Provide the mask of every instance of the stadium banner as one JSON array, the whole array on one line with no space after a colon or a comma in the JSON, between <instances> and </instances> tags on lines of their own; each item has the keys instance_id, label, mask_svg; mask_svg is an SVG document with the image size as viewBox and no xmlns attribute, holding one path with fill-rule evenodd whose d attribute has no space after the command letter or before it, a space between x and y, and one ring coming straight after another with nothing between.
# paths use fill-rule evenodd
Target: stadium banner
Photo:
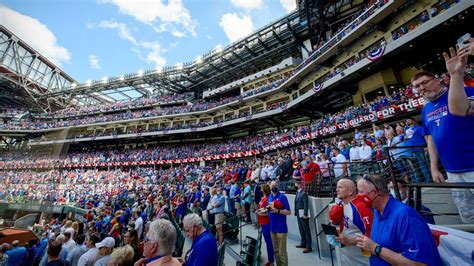
<instances>
[{"instance_id":1,"label":"stadium banner","mask_svg":"<svg viewBox=\"0 0 474 266\"><path fill-rule=\"evenodd\" d=\"M473 265L474 261L474 245L471 243L474 243L474 235L470 233L463 231L436 225L428 224L430 228L442 260L444 265Z\"/></svg>"},{"instance_id":2,"label":"stadium banner","mask_svg":"<svg viewBox=\"0 0 474 266\"><path fill-rule=\"evenodd\" d=\"M412 112L422 109L426 102L423 98L419 97L397 105L392 105L378 111L375 111L367 115L360 116L331 126L327 126L308 133L303 133L298 136L285 139L283 136L277 143L270 145L261 147L260 149L247 151L196 157L178 159L164 160L153 160L130 162L98 162L83 164L47 164L43 163L31 164L27 164L19 163L14 165L10 165L4 162L0 162L0 168L10 170L34 168L46 169L51 168L71 168L117 166L148 165L176 164L227 159L234 158L251 157L263 153L273 151L314 139L327 136L346 130L368 125L375 122L379 122L383 120L394 116Z\"/></svg>"},{"instance_id":3,"label":"stadium banner","mask_svg":"<svg viewBox=\"0 0 474 266\"><path fill-rule=\"evenodd\" d=\"M337 123L334 125L325 127L321 129L317 130L313 132L314 138L317 137L324 136L336 133L341 130L345 130L362 126L383 120L400 114L412 112L416 110L422 109L426 102L421 96L420 98L410 99L408 102L397 105L393 105L380 111L374 112L370 114L357 117L353 119L347 120L342 123Z\"/></svg>"}]
</instances>

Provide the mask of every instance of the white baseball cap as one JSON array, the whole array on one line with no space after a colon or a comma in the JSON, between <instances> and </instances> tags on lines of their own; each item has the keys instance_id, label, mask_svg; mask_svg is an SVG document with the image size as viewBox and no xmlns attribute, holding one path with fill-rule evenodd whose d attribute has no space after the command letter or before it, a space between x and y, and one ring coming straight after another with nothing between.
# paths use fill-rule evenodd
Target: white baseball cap
<instances>
[{"instance_id":1,"label":"white baseball cap","mask_svg":"<svg viewBox=\"0 0 474 266\"><path fill-rule=\"evenodd\" d=\"M106 237L100 242L95 244L96 248L101 249L99 248L105 247L109 247L111 248L115 247L115 242L114 238L110 237Z\"/></svg>"}]
</instances>

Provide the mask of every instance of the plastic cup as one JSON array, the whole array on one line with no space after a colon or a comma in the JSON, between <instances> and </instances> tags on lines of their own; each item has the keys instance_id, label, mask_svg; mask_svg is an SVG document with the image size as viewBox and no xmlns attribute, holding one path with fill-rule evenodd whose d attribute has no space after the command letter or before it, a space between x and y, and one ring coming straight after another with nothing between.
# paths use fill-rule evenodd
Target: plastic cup
<instances>
[{"instance_id":1,"label":"plastic cup","mask_svg":"<svg viewBox=\"0 0 474 266\"><path fill-rule=\"evenodd\" d=\"M366 251L366 250L361 248L361 252L364 257L371 257L371 252L370 251Z\"/></svg>"}]
</instances>

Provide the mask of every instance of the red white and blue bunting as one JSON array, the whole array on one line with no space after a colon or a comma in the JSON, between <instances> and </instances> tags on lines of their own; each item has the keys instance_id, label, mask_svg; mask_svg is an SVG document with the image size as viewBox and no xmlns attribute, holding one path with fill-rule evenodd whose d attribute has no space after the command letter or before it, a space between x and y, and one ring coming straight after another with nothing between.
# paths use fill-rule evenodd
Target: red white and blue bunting
<instances>
[{"instance_id":1,"label":"red white and blue bunting","mask_svg":"<svg viewBox=\"0 0 474 266\"><path fill-rule=\"evenodd\" d=\"M317 93L321 91L322 91L324 83L324 82L322 83L318 83L314 85L313 90L316 94Z\"/></svg>"},{"instance_id":2,"label":"red white and blue bunting","mask_svg":"<svg viewBox=\"0 0 474 266\"><path fill-rule=\"evenodd\" d=\"M369 53L368 52L367 59L370 60L372 62L374 62L380 59L384 54L385 50L385 46L381 46L373 50Z\"/></svg>"}]
</instances>

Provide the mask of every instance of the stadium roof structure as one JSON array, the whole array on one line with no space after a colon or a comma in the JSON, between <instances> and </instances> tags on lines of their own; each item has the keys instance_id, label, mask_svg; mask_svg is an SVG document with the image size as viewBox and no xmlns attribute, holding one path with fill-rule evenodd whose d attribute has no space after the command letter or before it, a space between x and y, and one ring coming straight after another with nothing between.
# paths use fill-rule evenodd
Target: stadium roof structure
<instances>
[{"instance_id":1,"label":"stadium roof structure","mask_svg":"<svg viewBox=\"0 0 474 266\"><path fill-rule=\"evenodd\" d=\"M298 51L298 43L302 44L301 36L307 28L306 24L299 19L299 12L294 12L267 25L256 32L224 48L219 47L189 62L173 66L169 66L157 69L145 71L78 84L73 84L60 90L43 95L46 97L65 95L75 95L83 93L100 92L106 92L127 87L132 87L142 94L147 95L154 93L161 94L190 92L201 92L210 88L216 88L270 66Z\"/></svg>"},{"instance_id":2,"label":"stadium roof structure","mask_svg":"<svg viewBox=\"0 0 474 266\"><path fill-rule=\"evenodd\" d=\"M79 83L0 24L0 103L7 105L21 105L45 111L49 111L63 108L69 105L84 105L113 102L133 99L146 96L193 92L200 94L206 90L219 87L274 65L291 55L300 54L300 48L309 52L302 42L309 37L310 25L326 18L320 15L315 22L314 14L303 10L309 8L314 8L315 3L322 2L324 6L329 5L325 10L332 10L331 14L336 16L342 5L353 7L352 1L334 1L342 3L337 6L333 5L333 1L311 0L299 1L299 9L272 22L246 37L223 48L219 47L189 62L173 66L167 66L159 69L149 70L113 77L107 77L97 80ZM361 0L356 2L365 2Z\"/></svg>"}]
</instances>

